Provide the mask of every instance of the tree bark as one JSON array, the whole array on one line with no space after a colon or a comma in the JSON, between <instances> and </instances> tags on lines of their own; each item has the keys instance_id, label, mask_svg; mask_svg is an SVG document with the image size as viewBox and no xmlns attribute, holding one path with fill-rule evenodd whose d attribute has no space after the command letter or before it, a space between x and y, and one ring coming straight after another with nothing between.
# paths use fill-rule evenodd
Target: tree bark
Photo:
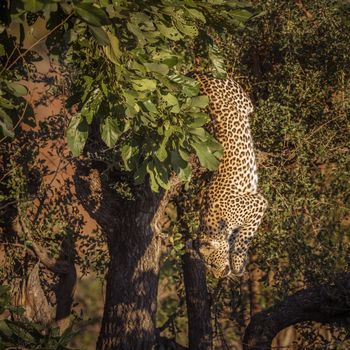
<instances>
[{"instance_id":1,"label":"tree bark","mask_svg":"<svg viewBox=\"0 0 350 350\"><path fill-rule=\"evenodd\" d=\"M272 340L280 331L291 325L306 321L313 321L323 323L330 323L339 320L344 320L350 316L349 300L350 294L349 290L350 284L350 274L346 274L333 285L329 285L301 290L279 303L256 314L252 319L245 332L244 341L244 350L264 350L271 349Z\"/></svg>"},{"instance_id":2,"label":"tree bark","mask_svg":"<svg viewBox=\"0 0 350 350\"><path fill-rule=\"evenodd\" d=\"M210 311L210 301L206 283L206 273L204 264L194 249L189 249L183 256L183 265L184 279L186 294L187 311L188 315L189 345L189 349L194 350L211 350L213 345Z\"/></svg>"},{"instance_id":3,"label":"tree bark","mask_svg":"<svg viewBox=\"0 0 350 350\"><path fill-rule=\"evenodd\" d=\"M104 178L101 171L82 166L77 167L76 180L77 193L85 207L106 233L110 259L109 267L107 275L106 296L104 311L100 334L97 343L97 350L146 350L151 349L155 341L155 330L157 299L157 291L159 275L160 241L152 231L150 224L159 203L160 196L152 192L147 184L139 187L133 201L120 198L116 191L112 191L109 186L110 180Z\"/></svg>"},{"instance_id":4,"label":"tree bark","mask_svg":"<svg viewBox=\"0 0 350 350\"><path fill-rule=\"evenodd\" d=\"M261 311L261 306L260 299L261 297L260 292L261 294L260 288L261 288L260 284L260 280L262 276L262 272L261 271L258 267L256 263L257 258L255 254L251 254L250 264L248 268L249 278L250 303L250 317L254 316L257 313Z\"/></svg>"}]
</instances>

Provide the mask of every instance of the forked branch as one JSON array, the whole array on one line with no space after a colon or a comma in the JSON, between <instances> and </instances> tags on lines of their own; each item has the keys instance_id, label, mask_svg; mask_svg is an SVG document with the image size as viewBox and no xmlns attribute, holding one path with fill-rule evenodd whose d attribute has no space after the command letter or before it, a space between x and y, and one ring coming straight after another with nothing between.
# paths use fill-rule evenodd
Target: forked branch
<instances>
[{"instance_id":1,"label":"forked branch","mask_svg":"<svg viewBox=\"0 0 350 350\"><path fill-rule=\"evenodd\" d=\"M292 325L302 322L309 321L313 321L325 324L337 321L346 320L350 315L350 273L346 273L333 284L310 288L299 291L273 306L262 311L253 316L245 332L244 339L244 350L264 350L271 349L272 340L280 331Z\"/></svg>"}]
</instances>

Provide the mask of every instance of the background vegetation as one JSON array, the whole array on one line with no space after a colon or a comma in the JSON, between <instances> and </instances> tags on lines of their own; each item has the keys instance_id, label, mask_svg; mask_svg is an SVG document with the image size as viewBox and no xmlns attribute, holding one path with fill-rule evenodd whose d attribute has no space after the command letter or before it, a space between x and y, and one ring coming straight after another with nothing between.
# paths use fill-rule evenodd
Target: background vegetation
<instances>
[{"instance_id":1,"label":"background vegetation","mask_svg":"<svg viewBox=\"0 0 350 350\"><path fill-rule=\"evenodd\" d=\"M350 55L348 47L350 6L347 1L312 0L283 2L271 0L248 3L235 1L192 1L52 2L2 2L0 98L2 219L1 240L2 266L0 272L1 283L10 286L13 298L10 304L7 288L1 289L2 322L0 326L0 346L65 348L74 332L59 324L49 332L42 324L51 324L56 303L55 286L68 281L70 265L78 267L78 275L105 276L108 261L105 237L99 231L84 233L84 219L72 198L72 179L54 189L43 180L51 172L37 154L52 140L62 140L65 130L69 148L75 157L83 153L88 164L103 163L110 188L126 203L134 201L144 181L155 191L169 188L169 178L173 170L185 181L191 178L191 169L188 164L190 154L195 153L204 169L215 170L222 148L204 128L209 119L205 112L207 97L198 96L198 84L185 74L196 68L219 77L225 77L227 72L243 85L252 98L256 108L251 120L259 167L260 190L269 201L269 207L251 251L251 263L241 281L223 281L218 290L217 281L208 276L208 288L214 294L212 316L215 349L241 349L245 330L254 315L301 289L330 285L349 270L349 170ZM195 233L198 212L195 207L188 217L178 214L202 184L193 181L183 198L168 206L167 212L172 222L165 236L168 243L168 255L160 274L157 321L163 336L187 346L187 315L183 279L184 227ZM61 68L61 80L47 80L53 100L63 97L71 118L63 110L53 119L42 121L39 128L29 129L26 125L33 125L35 108L27 97L28 91L22 81L46 81L38 72L36 64L43 58L23 43L31 28L42 19L47 29L45 39L49 55ZM347 349L348 328L346 317L325 327L314 323L300 323L279 335L273 345L305 349ZM76 299L80 304L74 307L70 318L80 330L72 344L83 349L94 348L95 338L87 336L88 317L98 325L102 307L95 296L100 287L84 285ZM30 299L27 295L30 285L47 298L46 315L30 315ZM57 141L54 145L67 163L82 159L70 157L64 144ZM26 313L12 307L22 304ZM89 314L88 308L95 310L99 315ZM42 263L40 270L35 268L39 259Z\"/></svg>"}]
</instances>

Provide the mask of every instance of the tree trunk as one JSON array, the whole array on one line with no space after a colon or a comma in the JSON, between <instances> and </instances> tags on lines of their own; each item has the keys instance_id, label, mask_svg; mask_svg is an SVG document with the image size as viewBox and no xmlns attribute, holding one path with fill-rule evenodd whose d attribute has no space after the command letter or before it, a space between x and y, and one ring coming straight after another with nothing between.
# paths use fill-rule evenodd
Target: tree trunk
<instances>
[{"instance_id":1,"label":"tree trunk","mask_svg":"<svg viewBox=\"0 0 350 350\"><path fill-rule=\"evenodd\" d=\"M76 183L77 193L85 207L106 233L110 258L110 262L107 275L106 296L104 311L100 334L97 343L97 350L146 350L151 349L155 341L155 330L157 299L157 291L159 275L160 241L151 230L150 224L159 203L160 195L151 192L148 185L138 187L134 200L122 199L118 194L109 188L110 180L104 178L98 170L80 166L77 170Z\"/></svg>"},{"instance_id":2,"label":"tree trunk","mask_svg":"<svg viewBox=\"0 0 350 350\"><path fill-rule=\"evenodd\" d=\"M209 294L208 294L206 282L206 273L204 263L193 249L189 249L183 256L183 266L187 308L188 318L189 340L189 349L194 350L211 350L213 342L212 335Z\"/></svg>"}]
</instances>

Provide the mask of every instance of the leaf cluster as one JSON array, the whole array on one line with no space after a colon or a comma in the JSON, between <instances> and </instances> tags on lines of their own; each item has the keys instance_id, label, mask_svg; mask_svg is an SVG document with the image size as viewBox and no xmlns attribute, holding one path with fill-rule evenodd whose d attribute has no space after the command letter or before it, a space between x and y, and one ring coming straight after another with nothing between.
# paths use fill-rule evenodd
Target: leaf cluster
<instances>
[{"instance_id":1,"label":"leaf cluster","mask_svg":"<svg viewBox=\"0 0 350 350\"><path fill-rule=\"evenodd\" d=\"M208 100L206 96L199 96L199 83L185 74L194 68L196 40L204 33L219 31L224 27L241 26L254 15L251 5L237 1L147 1L95 2L83 1L68 3L64 1L23 1L10 9L11 20L19 22L21 26L28 23L33 24L37 18L43 17L52 33L47 40L47 46L53 56L59 52L59 58L71 67L74 79L71 83L73 93L67 101L67 107L73 107L77 111L71 118L67 131L68 145L75 157L81 154L88 138L99 136L108 148L113 148L120 158L120 169L132 172L136 184L142 183L147 175L153 191L158 191L159 187L167 188L169 176L173 170L183 179L189 179L192 171L188 165L189 154L196 153L203 167L213 171L217 168L222 151L220 145L203 127L210 121L206 111ZM226 76L226 69L217 47L210 36L205 34L206 55L214 74L221 77Z\"/></svg>"}]
</instances>

